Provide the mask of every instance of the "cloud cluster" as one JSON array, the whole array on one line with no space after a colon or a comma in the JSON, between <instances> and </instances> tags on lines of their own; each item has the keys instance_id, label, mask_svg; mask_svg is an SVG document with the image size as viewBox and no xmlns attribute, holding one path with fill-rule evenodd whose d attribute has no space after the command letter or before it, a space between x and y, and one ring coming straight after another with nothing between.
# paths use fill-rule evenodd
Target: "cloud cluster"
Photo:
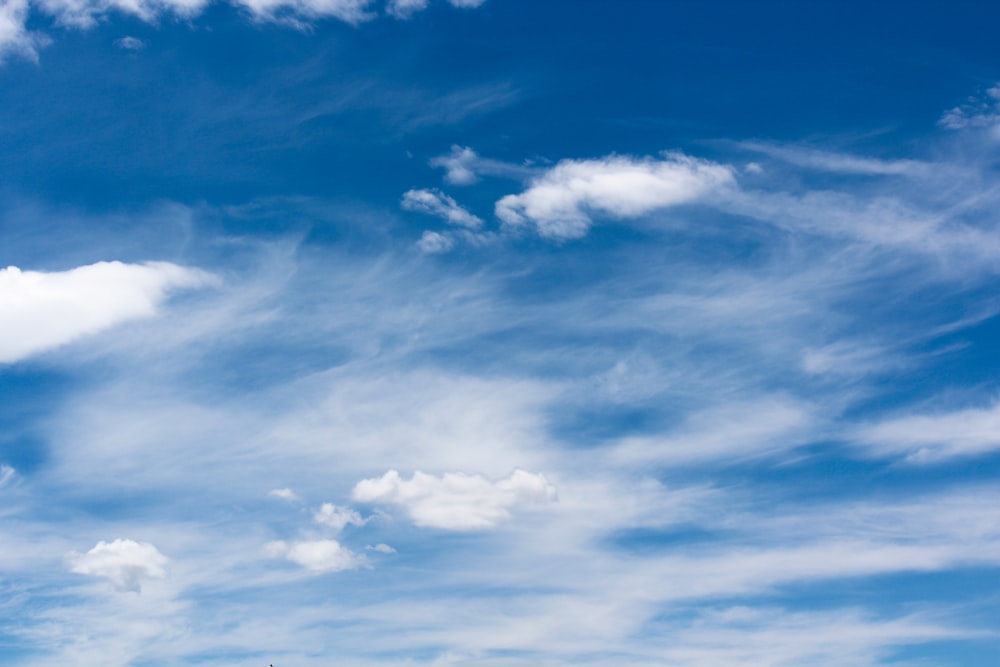
<instances>
[{"instance_id":1,"label":"cloud cluster","mask_svg":"<svg viewBox=\"0 0 1000 667\"><path fill-rule=\"evenodd\" d=\"M524 506L551 503L556 499L556 489L543 475L519 470L504 479L494 482L482 476L459 473L447 473L439 477L417 471L410 480L403 480L397 471L391 469L381 477L363 480L354 487L352 497L359 502L397 505L403 508L417 526L459 531L489 529L510 518L513 509Z\"/></svg>"},{"instance_id":2,"label":"cloud cluster","mask_svg":"<svg viewBox=\"0 0 1000 667\"><path fill-rule=\"evenodd\" d=\"M508 228L532 226L541 236L556 239L573 239L585 235L596 217L619 219L636 218L660 209L697 201L735 182L732 169L727 166L678 154L670 154L662 159L640 159L616 156L589 160L565 160L532 181L528 189L519 194L505 196L495 204L496 214Z\"/></svg>"},{"instance_id":3,"label":"cloud cluster","mask_svg":"<svg viewBox=\"0 0 1000 667\"><path fill-rule=\"evenodd\" d=\"M80 337L107 329L122 322L154 315L169 293L177 289L201 287L212 282L212 277L203 272L168 263L126 264L119 262L101 262L61 272L24 271L13 266L0 270L0 320L5 324L0 330L0 363L9 363L70 342Z\"/></svg>"},{"instance_id":4,"label":"cloud cluster","mask_svg":"<svg viewBox=\"0 0 1000 667\"><path fill-rule=\"evenodd\" d=\"M100 541L90 550L83 554L71 552L68 557L71 572L85 575L105 578L119 591L140 592L141 582L145 578L160 579L166 578L166 567L169 561L153 544L118 538L111 542Z\"/></svg>"},{"instance_id":5,"label":"cloud cluster","mask_svg":"<svg viewBox=\"0 0 1000 667\"><path fill-rule=\"evenodd\" d=\"M115 14L130 16L148 23L154 23L167 16L191 19L205 10L215 0L4 0L0 5L0 63L5 55L12 54L37 60L38 49L47 43L47 37L28 30L27 23L32 13L45 15L61 27L87 29ZM272 22L304 27L314 20L335 19L355 25L378 17L378 3L373 0L230 0L230 4L246 11L256 21ZM429 0L388 0L384 11L395 18L406 19L427 8ZM448 0L449 5L459 8L474 8L483 4L486 0ZM121 48L135 50L141 48L142 42L131 36L117 42Z\"/></svg>"},{"instance_id":6,"label":"cloud cluster","mask_svg":"<svg viewBox=\"0 0 1000 667\"><path fill-rule=\"evenodd\" d=\"M966 104L955 107L944 113L939 121L942 127L954 130L961 130L971 128L985 128L991 131L995 138L1000 138L1000 83L986 90L983 95L970 98Z\"/></svg>"}]
</instances>

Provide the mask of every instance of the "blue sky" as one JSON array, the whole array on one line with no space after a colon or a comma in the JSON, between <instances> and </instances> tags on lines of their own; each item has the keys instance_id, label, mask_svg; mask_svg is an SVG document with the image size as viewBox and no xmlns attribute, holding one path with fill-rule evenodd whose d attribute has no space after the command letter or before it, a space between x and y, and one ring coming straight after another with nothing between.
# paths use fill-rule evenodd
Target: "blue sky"
<instances>
[{"instance_id":1,"label":"blue sky","mask_svg":"<svg viewBox=\"0 0 1000 667\"><path fill-rule=\"evenodd\" d=\"M1000 219L1000 9L981 2L950 3L530 2L523 0L0 0L0 446L0 656L12 666L349 666L994 667L1000 650Z\"/></svg>"}]
</instances>

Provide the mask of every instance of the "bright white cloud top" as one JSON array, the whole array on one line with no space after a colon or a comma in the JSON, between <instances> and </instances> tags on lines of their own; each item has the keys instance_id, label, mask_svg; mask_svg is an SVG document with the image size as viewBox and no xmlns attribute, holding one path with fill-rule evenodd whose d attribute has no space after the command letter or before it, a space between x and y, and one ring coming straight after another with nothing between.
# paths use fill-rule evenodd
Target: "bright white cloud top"
<instances>
[{"instance_id":1,"label":"bright white cloud top","mask_svg":"<svg viewBox=\"0 0 1000 667\"><path fill-rule=\"evenodd\" d=\"M439 477L416 471L410 480L403 479L396 470L390 470L381 477L363 480L356 484L351 495L357 502L399 505L417 526L457 531L490 529L511 518L511 512L519 508L549 504L557 500L556 488L540 474L517 470L508 477L494 482L482 476L459 473L446 473Z\"/></svg>"},{"instance_id":2,"label":"bright white cloud top","mask_svg":"<svg viewBox=\"0 0 1000 667\"><path fill-rule=\"evenodd\" d=\"M110 542L100 541L91 549L83 554L72 552L67 556L70 566L70 571L74 573L107 579L118 591L140 592L142 581L146 579L164 579L167 575L168 560L153 544L120 538Z\"/></svg>"},{"instance_id":3,"label":"bright white cloud top","mask_svg":"<svg viewBox=\"0 0 1000 667\"><path fill-rule=\"evenodd\" d=\"M505 196L496 203L496 215L510 228L532 226L541 236L556 239L573 239L585 235L597 216L615 219L634 219L661 209L698 201L718 190L734 183L733 171L727 166L672 153L662 159L641 159L619 156L588 160L568 160L561 162L531 182L530 187L524 193Z\"/></svg>"},{"instance_id":4,"label":"bright white cloud top","mask_svg":"<svg viewBox=\"0 0 1000 667\"><path fill-rule=\"evenodd\" d=\"M14 266L0 269L0 321L5 322L0 334L0 363L10 363L40 352L63 345L89 334L93 334L131 320L153 316L171 292L180 289L200 287L211 283L213 278L204 272L167 263L155 262L139 265L116 262L101 262L61 272L24 271Z\"/></svg>"}]
</instances>

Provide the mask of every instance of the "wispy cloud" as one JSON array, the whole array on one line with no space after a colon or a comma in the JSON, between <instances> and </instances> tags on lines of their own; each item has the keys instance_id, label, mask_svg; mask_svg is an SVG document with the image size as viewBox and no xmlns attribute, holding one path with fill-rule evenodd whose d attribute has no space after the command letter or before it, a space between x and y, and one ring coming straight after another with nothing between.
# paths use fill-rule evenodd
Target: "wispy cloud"
<instances>
[{"instance_id":1,"label":"wispy cloud","mask_svg":"<svg viewBox=\"0 0 1000 667\"><path fill-rule=\"evenodd\" d=\"M467 210L459 205L453 198L438 190L426 189L414 189L404 193L401 205L405 210L420 212L439 217L451 224L472 229L479 229L483 224L482 219L472 214Z\"/></svg>"}]
</instances>

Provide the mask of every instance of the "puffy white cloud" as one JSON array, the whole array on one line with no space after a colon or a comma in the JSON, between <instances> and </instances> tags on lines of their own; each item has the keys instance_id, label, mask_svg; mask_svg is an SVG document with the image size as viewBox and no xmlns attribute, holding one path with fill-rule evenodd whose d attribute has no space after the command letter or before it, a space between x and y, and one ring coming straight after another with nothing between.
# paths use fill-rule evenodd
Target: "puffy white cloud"
<instances>
[{"instance_id":1,"label":"puffy white cloud","mask_svg":"<svg viewBox=\"0 0 1000 667\"><path fill-rule=\"evenodd\" d=\"M366 547L367 549L381 553L386 554L391 554L396 553L396 549L384 543L380 543L373 546Z\"/></svg>"},{"instance_id":2,"label":"puffy white cloud","mask_svg":"<svg viewBox=\"0 0 1000 667\"><path fill-rule=\"evenodd\" d=\"M125 321L154 315L171 290L198 287L211 282L211 277L203 272L167 263L127 264L119 262L101 262L61 272L24 271L14 266L0 270L0 320L5 324L0 329L0 363L17 361L33 354L65 344L87 334L98 332Z\"/></svg>"},{"instance_id":3,"label":"puffy white cloud","mask_svg":"<svg viewBox=\"0 0 1000 667\"><path fill-rule=\"evenodd\" d=\"M856 438L865 445L867 451L878 456L904 456L909 461L915 463L930 463L955 458L982 455L1000 450L1000 401L986 408L973 408L933 415L911 415L885 421L860 430Z\"/></svg>"},{"instance_id":4,"label":"puffy white cloud","mask_svg":"<svg viewBox=\"0 0 1000 667\"><path fill-rule=\"evenodd\" d=\"M391 470L381 477L363 480L354 487L352 497L359 502L395 504L402 507L417 525L452 530L472 530L493 528L499 523L510 518L511 510L521 506L551 503L556 499L556 489L543 475L519 470L505 479L495 482L481 476L461 473L447 473L439 477L417 471L410 480L403 480L397 471Z\"/></svg>"},{"instance_id":5,"label":"puffy white cloud","mask_svg":"<svg viewBox=\"0 0 1000 667\"><path fill-rule=\"evenodd\" d=\"M111 542L99 541L96 546L84 554L72 552L68 555L71 571L79 574L107 578L117 590L139 592L141 580L145 578L162 579L166 577L166 566L169 561L152 544L119 538Z\"/></svg>"},{"instance_id":6,"label":"puffy white cloud","mask_svg":"<svg viewBox=\"0 0 1000 667\"><path fill-rule=\"evenodd\" d=\"M407 192L403 195L401 206L407 210L420 212L440 217L451 224L473 229L482 227L483 221L462 207L451 197L441 191L430 189L415 189Z\"/></svg>"},{"instance_id":7,"label":"puffy white cloud","mask_svg":"<svg viewBox=\"0 0 1000 667\"><path fill-rule=\"evenodd\" d=\"M298 541L290 543L283 541L276 541L268 543L265 547L266 554L273 558L284 558L314 573L323 573L354 569L364 564L364 559L341 545L338 541L330 539L308 541Z\"/></svg>"},{"instance_id":8,"label":"puffy white cloud","mask_svg":"<svg viewBox=\"0 0 1000 667\"><path fill-rule=\"evenodd\" d=\"M504 196L495 204L496 215L509 227L533 225L541 236L559 239L577 238L585 235L593 223L592 216L603 216L620 219L636 218L659 209L696 201L734 181L732 169L727 166L678 154L669 154L663 159L640 159L614 156L590 160L567 160L561 162L533 181L528 189L521 194Z\"/></svg>"},{"instance_id":9,"label":"puffy white cloud","mask_svg":"<svg viewBox=\"0 0 1000 667\"><path fill-rule=\"evenodd\" d=\"M423 252L429 254L440 254L450 251L454 246L454 240L449 236L434 231L426 230L416 245Z\"/></svg>"},{"instance_id":10,"label":"puffy white cloud","mask_svg":"<svg viewBox=\"0 0 1000 667\"><path fill-rule=\"evenodd\" d=\"M341 507L331 503L324 503L318 511L314 514L313 519L316 523L332 528L338 531L342 530L347 524L358 526L364 525L365 521L358 512L349 508Z\"/></svg>"}]
</instances>

